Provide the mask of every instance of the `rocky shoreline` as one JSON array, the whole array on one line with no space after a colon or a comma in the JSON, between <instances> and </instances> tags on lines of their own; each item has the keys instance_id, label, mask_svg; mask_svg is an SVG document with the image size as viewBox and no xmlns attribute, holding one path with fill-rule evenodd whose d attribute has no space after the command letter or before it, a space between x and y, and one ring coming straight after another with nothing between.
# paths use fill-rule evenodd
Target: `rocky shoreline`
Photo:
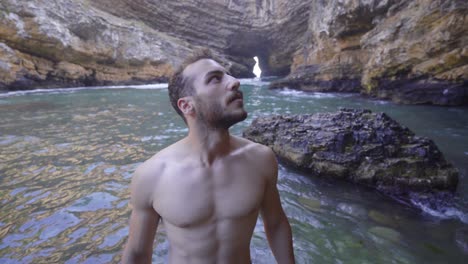
<instances>
[{"instance_id":1,"label":"rocky shoreline","mask_svg":"<svg viewBox=\"0 0 468 264\"><path fill-rule=\"evenodd\" d=\"M327 92L360 93L364 96L384 100L390 100L396 103L405 104L426 104L444 106L461 106L468 105L468 81L456 83L438 80L431 80L422 78L416 79L389 80L385 79L379 80L378 88L370 92L364 91L359 78L349 79L349 78L326 80L319 80L315 79L315 72L301 76L293 75L274 81L268 85L269 89L281 89L286 88L299 90L309 92Z\"/></svg>"},{"instance_id":2,"label":"rocky shoreline","mask_svg":"<svg viewBox=\"0 0 468 264\"><path fill-rule=\"evenodd\" d=\"M432 140L417 136L407 128L400 125L384 113L373 113L369 110L343 108L335 113L322 113L311 115L281 115L258 118L244 131L243 136L251 140L271 147L279 159L293 167L321 177L344 180L371 187L394 194L406 194L412 191L422 192L431 191L455 191L458 183L458 171L447 161Z\"/></svg>"},{"instance_id":3,"label":"rocky shoreline","mask_svg":"<svg viewBox=\"0 0 468 264\"><path fill-rule=\"evenodd\" d=\"M142 80L137 78L128 80L100 80L87 76L82 76L76 79L59 77L48 77L43 80L38 80L35 78L27 79L29 78L24 78L11 83L8 87L8 89L3 89L0 85L0 93L4 92L13 91L18 91L38 89L48 89L65 88L88 87L115 86L138 85L142 85L162 83L168 83L168 77L159 77L152 79Z\"/></svg>"}]
</instances>

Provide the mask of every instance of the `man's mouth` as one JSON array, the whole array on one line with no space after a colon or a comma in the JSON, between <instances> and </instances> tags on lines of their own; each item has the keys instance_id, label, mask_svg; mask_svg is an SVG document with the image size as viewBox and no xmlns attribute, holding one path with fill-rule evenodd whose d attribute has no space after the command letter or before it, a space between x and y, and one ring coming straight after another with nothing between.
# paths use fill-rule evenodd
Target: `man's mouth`
<instances>
[{"instance_id":1,"label":"man's mouth","mask_svg":"<svg viewBox=\"0 0 468 264\"><path fill-rule=\"evenodd\" d=\"M228 100L228 104L233 102L237 100L243 100L243 94L240 92L236 92L236 93L229 97Z\"/></svg>"}]
</instances>

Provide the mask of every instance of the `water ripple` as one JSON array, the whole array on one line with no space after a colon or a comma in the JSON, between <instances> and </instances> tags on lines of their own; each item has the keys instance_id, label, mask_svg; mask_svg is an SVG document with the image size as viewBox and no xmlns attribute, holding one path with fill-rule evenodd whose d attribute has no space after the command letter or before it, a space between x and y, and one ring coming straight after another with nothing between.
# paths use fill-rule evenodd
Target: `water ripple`
<instances>
[{"instance_id":1,"label":"water ripple","mask_svg":"<svg viewBox=\"0 0 468 264\"><path fill-rule=\"evenodd\" d=\"M129 205L129 186L134 170L145 160L163 148L184 136L188 132L182 120L173 112L164 86L149 87L132 87L140 90L122 88L110 89L86 89L31 91L34 95L21 96L21 91L2 95L0 118L0 198L2 209L0 213L0 263L118 263L128 233ZM397 260L402 263L422 263L429 258L437 262L455 263L465 255L458 247L464 240L453 241L455 232L462 235L466 224L467 215L458 202L440 209L429 207L426 211L435 215L428 220L418 211L386 200L378 194L355 186L332 183L280 166L278 185L283 205L292 226L297 263L371 263L390 263ZM332 111L340 107L364 107L387 111L412 126L420 124L420 130L436 138L446 146L449 159L459 160L462 165L468 154L468 142L461 136L467 134L466 110L462 109L448 111L438 108L396 106L358 99L354 96L266 90L262 83L254 82L243 88L249 115L247 121L232 127L233 134L240 135L245 127L256 117L276 114ZM274 259L267 243L262 221L258 221L254 231L251 250L254 263L273 263ZM157 243L153 255L153 263L166 263L169 246L164 228L162 224L156 236ZM452 115L459 115L458 119L452 122ZM433 221L447 218L451 221ZM460 171L467 171L463 164Z\"/></svg>"}]
</instances>

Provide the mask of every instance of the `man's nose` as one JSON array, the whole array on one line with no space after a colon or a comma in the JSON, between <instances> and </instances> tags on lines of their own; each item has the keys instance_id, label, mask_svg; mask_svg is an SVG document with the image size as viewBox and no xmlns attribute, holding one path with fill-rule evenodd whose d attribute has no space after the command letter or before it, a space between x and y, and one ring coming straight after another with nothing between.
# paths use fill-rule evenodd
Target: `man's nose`
<instances>
[{"instance_id":1,"label":"man's nose","mask_svg":"<svg viewBox=\"0 0 468 264\"><path fill-rule=\"evenodd\" d=\"M228 85L228 89L234 91L235 91L239 90L240 86L240 84L239 80L233 77L231 77L231 79Z\"/></svg>"}]
</instances>

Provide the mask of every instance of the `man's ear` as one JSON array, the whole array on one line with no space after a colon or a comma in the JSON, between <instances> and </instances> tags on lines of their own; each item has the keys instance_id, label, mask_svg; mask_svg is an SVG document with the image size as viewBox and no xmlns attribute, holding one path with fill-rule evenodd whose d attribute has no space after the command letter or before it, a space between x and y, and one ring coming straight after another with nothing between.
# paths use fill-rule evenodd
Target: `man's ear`
<instances>
[{"instance_id":1,"label":"man's ear","mask_svg":"<svg viewBox=\"0 0 468 264\"><path fill-rule=\"evenodd\" d=\"M182 111L183 114L188 115L193 114L195 111L194 105L193 98L189 96L185 97L183 97L178 99L177 104L178 108Z\"/></svg>"}]
</instances>

